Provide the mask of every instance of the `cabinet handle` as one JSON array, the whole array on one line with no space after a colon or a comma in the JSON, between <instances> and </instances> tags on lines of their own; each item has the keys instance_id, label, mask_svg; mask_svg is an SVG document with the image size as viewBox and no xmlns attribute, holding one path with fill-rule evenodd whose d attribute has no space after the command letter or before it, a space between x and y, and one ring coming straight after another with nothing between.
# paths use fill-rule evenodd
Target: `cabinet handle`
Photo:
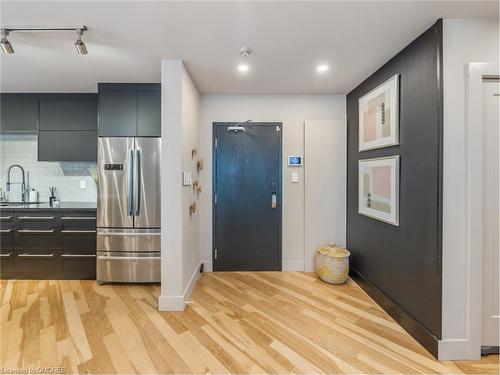
<instances>
[{"instance_id":1,"label":"cabinet handle","mask_svg":"<svg viewBox=\"0 0 500 375\"><path fill-rule=\"evenodd\" d=\"M1 231L0 229L0 233L9 233L13 231L13 229L2 229Z\"/></svg>"},{"instance_id":2,"label":"cabinet handle","mask_svg":"<svg viewBox=\"0 0 500 375\"><path fill-rule=\"evenodd\" d=\"M106 261L131 261L129 260L138 261L146 261L157 260L161 260L161 257L157 257L157 256L150 257L146 256L147 257L129 256L122 256L124 257L116 256L98 256L97 260Z\"/></svg>"},{"instance_id":3,"label":"cabinet handle","mask_svg":"<svg viewBox=\"0 0 500 375\"><path fill-rule=\"evenodd\" d=\"M134 233L126 232L128 233L120 232L98 232L99 236L132 236L136 237L153 236L161 236L161 233L144 233L140 232L138 233Z\"/></svg>"},{"instance_id":4,"label":"cabinet handle","mask_svg":"<svg viewBox=\"0 0 500 375\"><path fill-rule=\"evenodd\" d=\"M0 220L8 220L12 219L12 216L0 216Z\"/></svg>"},{"instance_id":5,"label":"cabinet handle","mask_svg":"<svg viewBox=\"0 0 500 375\"><path fill-rule=\"evenodd\" d=\"M60 232L65 233L96 233L96 230L63 230Z\"/></svg>"},{"instance_id":6,"label":"cabinet handle","mask_svg":"<svg viewBox=\"0 0 500 375\"><path fill-rule=\"evenodd\" d=\"M18 257L53 257L54 255L53 253L49 254L29 254L23 253L25 254L19 254Z\"/></svg>"},{"instance_id":7,"label":"cabinet handle","mask_svg":"<svg viewBox=\"0 0 500 375\"><path fill-rule=\"evenodd\" d=\"M61 256L64 258L72 258L70 257L77 258L75 257L82 258L94 258L97 256L94 254L62 254Z\"/></svg>"},{"instance_id":8,"label":"cabinet handle","mask_svg":"<svg viewBox=\"0 0 500 375\"><path fill-rule=\"evenodd\" d=\"M71 216L67 216L65 217L61 217L62 220L96 220L96 217L83 217Z\"/></svg>"},{"instance_id":9,"label":"cabinet handle","mask_svg":"<svg viewBox=\"0 0 500 375\"><path fill-rule=\"evenodd\" d=\"M1 258L5 257L9 257L13 254L11 253L2 253L4 254L0 254L0 257L3 257Z\"/></svg>"},{"instance_id":10,"label":"cabinet handle","mask_svg":"<svg viewBox=\"0 0 500 375\"><path fill-rule=\"evenodd\" d=\"M22 216L17 219L24 220L52 220L56 217L52 216Z\"/></svg>"},{"instance_id":11,"label":"cabinet handle","mask_svg":"<svg viewBox=\"0 0 500 375\"><path fill-rule=\"evenodd\" d=\"M32 234L41 233L52 233L56 231L54 229L46 230L34 230L26 229L22 229L17 231L19 232L17 233L34 233Z\"/></svg>"}]
</instances>

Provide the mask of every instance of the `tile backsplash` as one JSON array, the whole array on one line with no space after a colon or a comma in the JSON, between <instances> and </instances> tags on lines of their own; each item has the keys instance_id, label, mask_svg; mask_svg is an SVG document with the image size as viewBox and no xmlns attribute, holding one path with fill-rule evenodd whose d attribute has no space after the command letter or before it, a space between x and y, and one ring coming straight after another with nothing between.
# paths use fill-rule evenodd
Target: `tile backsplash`
<instances>
[{"instance_id":1,"label":"tile backsplash","mask_svg":"<svg viewBox=\"0 0 500 375\"><path fill-rule=\"evenodd\" d=\"M86 162L38 162L37 157L37 136L32 134L22 135L15 135L0 135L0 188L5 192L6 175L8 167L13 164L19 164L24 168L28 187L37 190L39 194L39 201L47 202L50 195L49 186L56 186L56 196L63 202L95 202L97 198L96 186L88 170L96 163ZM6 193L10 201L20 201L20 184L11 185L11 191ZM13 168L11 172L11 182L21 182L21 171L17 168ZM81 190L80 185L81 180L85 181L86 188Z\"/></svg>"}]
</instances>

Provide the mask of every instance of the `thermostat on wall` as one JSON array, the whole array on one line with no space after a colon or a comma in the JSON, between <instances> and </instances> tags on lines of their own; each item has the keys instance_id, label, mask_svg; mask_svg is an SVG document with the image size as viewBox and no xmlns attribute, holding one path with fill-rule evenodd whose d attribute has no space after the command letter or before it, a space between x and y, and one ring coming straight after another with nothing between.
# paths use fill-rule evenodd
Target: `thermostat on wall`
<instances>
[{"instance_id":1,"label":"thermostat on wall","mask_svg":"<svg viewBox=\"0 0 500 375\"><path fill-rule=\"evenodd\" d=\"M291 166L302 166L302 157L300 156L288 156L288 165Z\"/></svg>"}]
</instances>

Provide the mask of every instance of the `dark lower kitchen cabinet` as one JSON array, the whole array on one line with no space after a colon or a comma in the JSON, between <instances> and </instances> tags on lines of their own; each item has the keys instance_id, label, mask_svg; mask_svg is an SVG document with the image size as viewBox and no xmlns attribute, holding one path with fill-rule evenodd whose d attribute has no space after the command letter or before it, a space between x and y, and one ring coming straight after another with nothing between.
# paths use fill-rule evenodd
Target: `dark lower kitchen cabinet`
<instances>
[{"instance_id":1,"label":"dark lower kitchen cabinet","mask_svg":"<svg viewBox=\"0 0 500 375\"><path fill-rule=\"evenodd\" d=\"M97 161L97 131L76 130L68 131L46 131L40 130L38 136L38 161L59 161L74 162Z\"/></svg>"},{"instance_id":2,"label":"dark lower kitchen cabinet","mask_svg":"<svg viewBox=\"0 0 500 375\"><path fill-rule=\"evenodd\" d=\"M98 85L99 105L98 136L103 137L157 137L161 136L161 85L158 83L101 83Z\"/></svg>"},{"instance_id":3,"label":"dark lower kitchen cabinet","mask_svg":"<svg viewBox=\"0 0 500 375\"><path fill-rule=\"evenodd\" d=\"M29 94L1 94L0 99L1 110L0 133L37 133L38 113L38 103L37 98Z\"/></svg>"},{"instance_id":4,"label":"dark lower kitchen cabinet","mask_svg":"<svg viewBox=\"0 0 500 375\"><path fill-rule=\"evenodd\" d=\"M53 209L49 211L38 210L26 211L0 211L1 237L1 254L0 261L2 278L27 279L95 279L96 241L96 214L95 210L81 211L59 211Z\"/></svg>"},{"instance_id":5,"label":"dark lower kitchen cabinet","mask_svg":"<svg viewBox=\"0 0 500 375\"><path fill-rule=\"evenodd\" d=\"M10 211L2 211L0 214L0 274L9 277L14 270L14 262L15 240L15 228L14 213Z\"/></svg>"}]
</instances>

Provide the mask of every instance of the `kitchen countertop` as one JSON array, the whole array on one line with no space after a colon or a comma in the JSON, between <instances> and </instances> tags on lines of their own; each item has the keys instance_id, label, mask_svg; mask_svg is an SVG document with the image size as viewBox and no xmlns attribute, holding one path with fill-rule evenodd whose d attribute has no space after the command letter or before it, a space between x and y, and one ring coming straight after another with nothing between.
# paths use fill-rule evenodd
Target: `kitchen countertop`
<instances>
[{"instance_id":1,"label":"kitchen countertop","mask_svg":"<svg viewBox=\"0 0 500 375\"><path fill-rule=\"evenodd\" d=\"M43 210L68 211L92 211L96 210L96 202L62 202L57 206L51 207L48 202L42 202L37 204L16 204L2 205L0 202L0 210L30 211Z\"/></svg>"}]
</instances>

